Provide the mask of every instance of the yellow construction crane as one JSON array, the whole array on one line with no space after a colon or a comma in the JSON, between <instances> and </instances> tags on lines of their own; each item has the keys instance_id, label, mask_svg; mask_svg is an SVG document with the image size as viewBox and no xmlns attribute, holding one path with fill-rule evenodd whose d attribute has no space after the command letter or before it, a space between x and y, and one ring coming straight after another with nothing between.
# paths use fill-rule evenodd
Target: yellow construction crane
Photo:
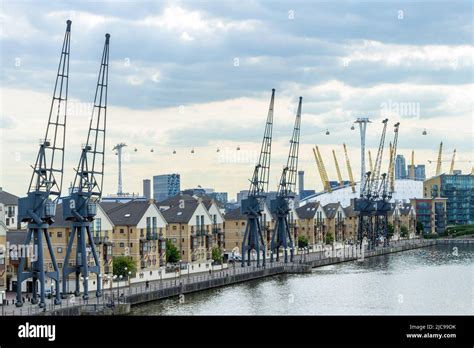
<instances>
[{"instance_id":1,"label":"yellow construction crane","mask_svg":"<svg viewBox=\"0 0 474 348\"><path fill-rule=\"evenodd\" d=\"M394 159L395 152L394 154L394 149L391 142L390 142L389 146L390 150L389 165L389 172L387 177L388 177L390 188L390 192L394 192L394 182L395 176L394 167L395 157Z\"/></svg>"},{"instance_id":2,"label":"yellow construction crane","mask_svg":"<svg viewBox=\"0 0 474 348\"><path fill-rule=\"evenodd\" d=\"M368 151L369 159L369 164L371 173L373 173L374 169L373 165L372 158L370 150Z\"/></svg>"},{"instance_id":3,"label":"yellow construction crane","mask_svg":"<svg viewBox=\"0 0 474 348\"><path fill-rule=\"evenodd\" d=\"M333 155L338 178L340 187L343 187L344 185L344 181L343 181L339 166L335 152L334 148L332 151Z\"/></svg>"},{"instance_id":4,"label":"yellow construction crane","mask_svg":"<svg viewBox=\"0 0 474 348\"><path fill-rule=\"evenodd\" d=\"M437 163L436 174L434 175L439 176L441 174L441 170L442 154L442 147L443 143L441 142L439 147L439 151Z\"/></svg>"},{"instance_id":5,"label":"yellow construction crane","mask_svg":"<svg viewBox=\"0 0 474 348\"><path fill-rule=\"evenodd\" d=\"M411 166L409 174L410 179L414 180L415 178L415 173L414 156L414 150L412 150L411 162Z\"/></svg>"},{"instance_id":6,"label":"yellow construction crane","mask_svg":"<svg viewBox=\"0 0 474 348\"><path fill-rule=\"evenodd\" d=\"M454 170L455 159L456 153L456 149L454 149L453 155L450 168L449 174L452 175Z\"/></svg>"},{"instance_id":7,"label":"yellow construction crane","mask_svg":"<svg viewBox=\"0 0 474 348\"><path fill-rule=\"evenodd\" d=\"M350 185L352 189L352 192L355 193L355 183L354 181L351 167L345 143L343 145L345 156L347 169L349 177Z\"/></svg>"},{"instance_id":8,"label":"yellow construction crane","mask_svg":"<svg viewBox=\"0 0 474 348\"><path fill-rule=\"evenodd\" d=\"M322 164L320 160L316 151L316 148L313 148L313 152L318 169L321 179L323 186L323 190L327 190L327 182L323 168Z\"/></svg>"},{"instance_id":9,"label":"yellow construction crane","mask_svg":"<svg viewBox=\"0 0 474 348\"><path fill-rule=\"evenodd\" d=\"M326 170L320 153L317 145L313 150L313 151L318 168L323 184L324 191L325 190L329 192L332 192L331 186L330 186Z\"/></svg>"}]
</instances>

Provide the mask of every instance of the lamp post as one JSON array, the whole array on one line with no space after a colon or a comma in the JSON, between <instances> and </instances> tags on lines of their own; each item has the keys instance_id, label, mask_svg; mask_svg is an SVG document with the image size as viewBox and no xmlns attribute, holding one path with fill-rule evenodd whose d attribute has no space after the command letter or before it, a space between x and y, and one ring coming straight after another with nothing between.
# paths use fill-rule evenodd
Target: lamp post
<instances>
[{"instance_id":1,"label":"lamp post","mask_svg":"<svg viewBox=\"0 0 474 348\"><path fill-rule=\"evenodd\" d=\"M2 312L2 316L4 316L4 306L5 296L5 292L3 289L0 293L1 294L1 298Z\"/></svg>"},{"instance_id":2,"label":"lamp post","mask_svg":"<svg viewBox=\"0 0 474 348\"><path fill-rule=\"evenodd\" d=\"M119 293L120 284L121 279L122 281L123 276L124 275L119 275L118 288L117 296L119 297L120 291Z\"/></svg>"},{"instance_id":3,"label":"lamp post","mask_svg":"<svg viewBox=\"0 0 474 348\"><path fill-rule=\"evenodd\" d=\"M117 275L113 275L111 284L112 290L113 292L113 284L112 286L113 282L114 281L117 279ZM117 298L118 296L118 287L117 289Z\"/></svg>"}]
</instances>

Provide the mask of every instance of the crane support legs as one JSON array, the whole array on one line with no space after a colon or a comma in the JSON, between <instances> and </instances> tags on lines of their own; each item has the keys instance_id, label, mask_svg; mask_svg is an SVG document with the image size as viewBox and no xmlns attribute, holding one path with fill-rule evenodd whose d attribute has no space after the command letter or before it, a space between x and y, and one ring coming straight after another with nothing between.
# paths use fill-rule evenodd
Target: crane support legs
<instances>
[{"instance_id":1,"label":"crane support legs","mask_svg":"<svg viewBox=\"0 0 474 348\"><path fill-rule=\"evenodd\" d=\"M242 245L242 268L245 264L246 259L249 267L251 264L251 251L255 249L256 255L256 266L260 268L260 253L262 250L263 257L262 262L262 266L265 267L265 255L266 251L265 246L265 240L262 233L259 216L258 214L249 214L247 220L247 224Z\"/></svg>"},{"instance_id":2,"label":"crane support legs","mask_svg":"<svg viewBox=\"0 0 474 348\"><path fill-rule=\"evenodd\" d=\"M293 242L291 234L290 229L286 215L281 216L277 216L277 222L272 236L271 243L271 248L270 261L273 262L273 254L276 249L276 261L279 262L279 256L280 248L283 247L284 253L284 262L287 263L288 261L288 248L290 251L290 262L293 262L294 253L294 249Z\"/></svg>"},{"instance_id":3,"label":"crane support legs","mask_svg":"<svg viewBox=\"0 0 474 348\"><path fill-rule=\"evenodd\" d=\"M58 267L48 232L49 224L43 224L39 225L30 223L28 227L27 237L24 244L19 248L22 250L16 250L20 253L20 261L17 274L17 289L16 306L20 308L23 304L22 293L22 283L27 279L32 278L32 304L38 303L38 293L37 284L39 279L39 308L45 308L45 276L49 277L51 281L55 280L55 287L56 297L54 301L55 304L61 304L59 280L59 271ZM45 268L43 248L43 235L45 240L51 260L53 271L49 272ZM30 270L25 270L27 257L31 257L31 265ZM27 255L31 249L28 247L33 239L33 246L32 255Z\"/></svg>"},{"instance_id":4,"label":"crane support legs","mask_svg":"<svg viewBox=\"0 0 474 348\"><path fill-rule=\"evenodd\" d=\"M67 286L69 273L75 273L75 295L80 296L80 280L81 274L83 279L83 299L87 300L89 297L89 292L88 288L89 282L89 273L96 273L97 277L97 285L96 296L99 297L103 294L101 288L102 283L100 271L100 263L97 255L93 238L90 228L90 222L86 221L87 222L74 222L72 228L68 243L64 264L62 281L63 283L63 297L67 296ZM69 266L69 262L75 238L77 234L76 255L75 266ZM88 239L91 253L94 259L95 266L89 266L88 261L88 253L86 241L86 237Z\"/></svg>"}]
</instances>

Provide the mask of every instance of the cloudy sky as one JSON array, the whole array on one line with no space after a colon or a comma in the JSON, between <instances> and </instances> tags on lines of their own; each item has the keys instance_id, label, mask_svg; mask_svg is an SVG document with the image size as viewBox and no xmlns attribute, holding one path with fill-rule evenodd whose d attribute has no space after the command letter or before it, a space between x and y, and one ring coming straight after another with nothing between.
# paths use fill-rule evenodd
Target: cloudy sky
<instances>
[{"instance_id":1,"label":"cloudy sky","mask_svg":"<svg viewBox=\"0 0 474 348\"><path fill-rule=\"evenodd\" d=\"M124 141L124 192L142 192L142 179L158 174L174 172L182 173L182 188L201 186L229 192L232 196L241 189L246 189L258 154L272 87L276 89L272 166L270 188L275 189L281 169L286 159L298 96L304 96L299 170L306 170L306 188L322 189L311 148L319 144L330 178L337 179L331 150L335 148L343 174L347 178L342 146L346 141L356 177L359 170L359 133L349 128L356 117L367 116L373 121L368 128L368 146L375 155L383 118L388 117L391 125L400 121L399 153L408 158L415 149L415 163L427 165L427 175L433 175L435 165L427 161L436 159L439 142L444 141L443 169L447 171L453 150L457 148L457 168L470 172L473 156L473 10L471 1L207 1L8 1L2 1L0 10L1 84L0 126L1 150L0 187L18 195L25 195L38 147L38 141L44 134L66 20L72 20L69 104L64 187L73 179L73 173L86 132L105 33L111 33L110 49L109 94L105 193L115 193L117 189L117 158L111 148ZM390 127L386 143L394 137Z\"/></svg>"}]
</instances>

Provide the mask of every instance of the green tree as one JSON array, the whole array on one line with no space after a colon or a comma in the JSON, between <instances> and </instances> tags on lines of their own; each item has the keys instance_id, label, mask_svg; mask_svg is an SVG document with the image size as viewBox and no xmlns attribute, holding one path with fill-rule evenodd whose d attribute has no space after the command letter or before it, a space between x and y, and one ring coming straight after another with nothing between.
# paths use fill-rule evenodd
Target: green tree
<instances>
[{"instance_id":1,"label":"green tree","mask_svg":"<svg viewBox=\"0 0 474 348\"><path fill-rule=\"evenodd\" d=\"M404 225L402 225L400 229L400 235L403 239L404 238L408 237L408 228Z\"/></svg>"},{"instance_id":2,"label":"green tree","mask_svg":"<svg viewBox=\"0 0 474 348\"><path fill-rule=\"evenodd\" d=\"M332 234L331 233L327 233L325 237L325 243L328 244L332 244L334 240L334 238Z\"/></svg>"},{"instance_id":3,"label":"green tree","mask_svg":"<svg viewBox=\"0 0 474 348\"><path fill-rule=\"evenodd\" d=\"M133 257L125 256L115 256L117 257L113 257L113 274L117 276L123 275L121 276L126 277L127 277L129 271L133 276L136 272L136 265L132 258Z\"/></svg>"},{"instance_id":4,"label":"green tree","mask_svg":"<svg viewBox=\"0 0 474 348\"><path fill-rule=\"evenodd\" d=\"M223 255L221 249L218 247L213 247L212 250L212 260L215 262L220 264L222 261Z\"/></svg>"},{"instance_id":5,"label":"green tree","mask_svg":"<svg viewBox=\"0 0 474 348\"><path fill-rule=\"evenodd\" d=\"M165 254L166 258L166 262L171 263L177 263L180 259L180 255L179 251L175 245L170 241L172 240L167 240L166 243L166 249Z\"/></svg>"},{"instance_id":6,"label":"green tree","mask_svg":"<svg viewBox=\"0 0 474 348\"><path fill-rule=\"evenodd\" d=\"M393 224L389 223L388 222L387 229L387 235L390 240L394 234L394 228Z\"/></svg>"},{"instance_id":7,"label":"green tree","mask_svg":"<svg viewBox=\"0 0 474 348\"><path fill-rule=\"evenodd\" d=\"M416 224L416 234L422 234L424 230L424 226L422 222L418 221Z\"/></svg>"},{"instance_id":8,"label":"green tree","mask_svg":"<svg viewBox=\"0 0 474 348\"><path fill-rule=\"evenodd\" d=\"M298 237L298 247L301 248L307 247L309 243L308 242L308 238L307 240L306 236L301 235L299 236Z\"/></svg>"}]
</instances>

